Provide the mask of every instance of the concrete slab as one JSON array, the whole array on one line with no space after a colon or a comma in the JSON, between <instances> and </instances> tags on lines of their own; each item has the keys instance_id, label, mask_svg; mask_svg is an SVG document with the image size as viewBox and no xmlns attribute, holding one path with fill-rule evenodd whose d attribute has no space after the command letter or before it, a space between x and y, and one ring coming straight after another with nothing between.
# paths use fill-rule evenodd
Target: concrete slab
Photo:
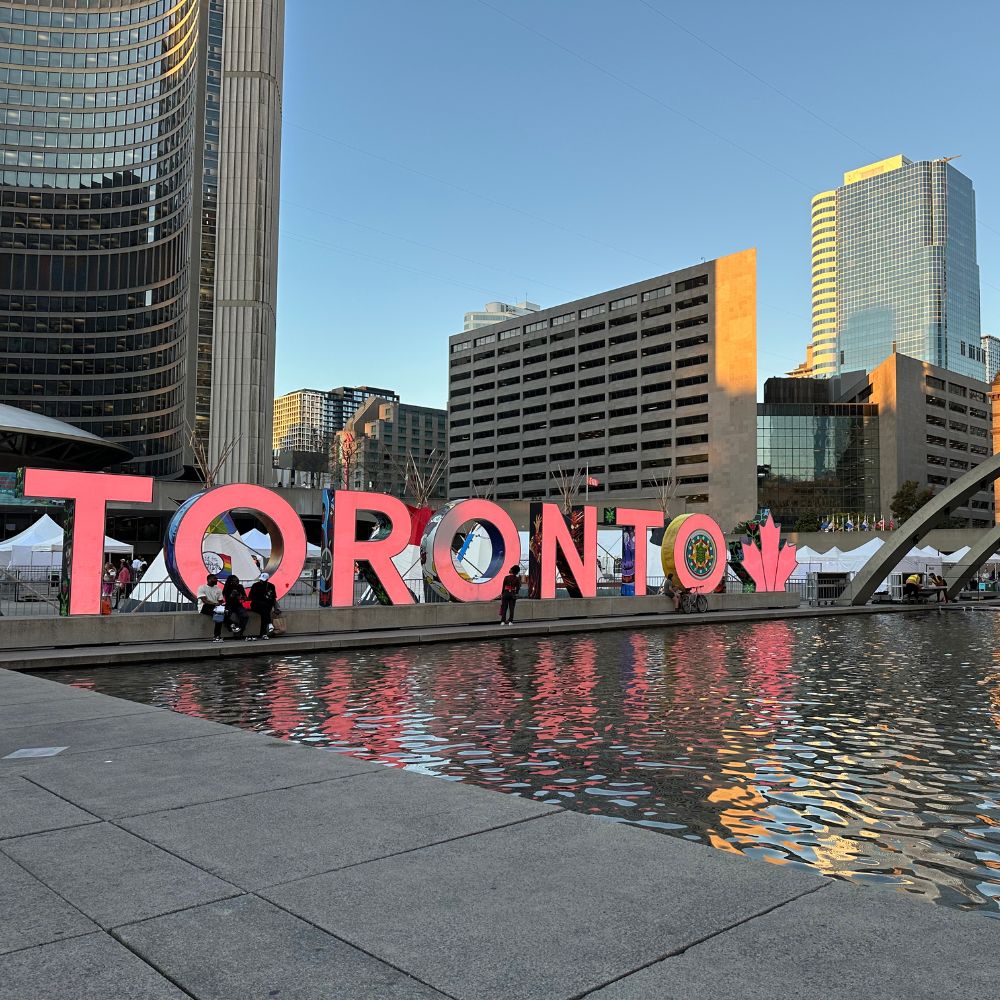
<instances>
[{"instance_id":1,"label":"concrete slab","mask_svg":"<svg viewBox=\"0 0 1000 1000\"><path fill-rule=\"evenodd\" d=\"M22 777L18 776L0 781L0 800L3 804L0 810L0 840L96 822L97 818Z\"/></svg>"},{"instance_id":2,"label":"concrete slab","mask_svg":"<svg viewBox=\"0 0 1000 1000\"><path fill-rule=\"evenodd\" d=\"M0 954L36 946L96 931L95 924L45 886L4 854L0 852L0 888L2 892L2 905L0 909ZM0 973L0 990L4 989L4 979Z\"/></svg>"},{"instance_id":3,"label":"concrete slab","mask_svg":"<svg viewBox=\"0 0 1000 1000\"><path fill-rule=\"evenodd\" d=\"M63 722L80 721L140 714L158 711L147 706L99 694L92 694L85 698L69 699L59 697L15 705L0 704L0 731L7 733L28 727L44 725L55 725Z\"/></svg>"},{"instance_id":4,"label":"concrete slab","mask_svg":"<svg viewBox=\"0 0 1000 1000\"><path fill-rule=\"evenodd\" d=\"M499 830L262 891L262 896L460 1000L514 1000L571 998L602 985L649 962L825 884L821 877L804 871L768 865L634 828L566 812Z\"/></svg>"},{"instance_id":5,"label":"concrete slab","mask_svg":"<svg viewBox=\"0 0 1000 1000\"><path fill-rule=\"evenodd\" d=\"M123 946L101 932L67 941L48 945L0 957L0 1000L140 1000L190 1000L187 996Z\"/></svg>"},{"instance_id":6,"label":"concrete slab","mask_svg":"<svg viewBox=\"0 0 1000 1000\"><path fill-rule=\"evenodd\" d=\"M291 1000L433 1000L441 994L260 899L245 897L212 904L119 929L118 936L136 953L171 976L184 990L200 1000L243 1000L272 997Z\"/></svg>"},{"instance_id":7,"label":"concrete slab","mask_svg":"<svg viewBox=\"0 0 1000 1000\"><path fill-rule=\"evenodd\" d=\"M318 781L351 776L381 769L380 765L361 762L354 759L240 731L224 735L166 742L146 747L133 747L50 759L31 771L33 781L102 818L122 817ZM142 717L135 716L136 725L142 725Z\"/></svg>"},{"instance_id":8,"label":"concrete slab","mask_svg":"<svg viewBox=\"0 0 1000 1000\"><path fill-rule=\"evenodd\" d=\"M19 747L44 745L45 741L58 737L57 744L67 746L62 755L71 755L89 751L147 745L202 736L232 734L232 727L159 709L141 714L139 720L132 714L122 716L67 722L48 721L32 726L0 729L0 758Z\"/></svg>"},{"instance_id":9,"label":"concrete slab","mask_svg":"<svg viewBox=\"0 0 1000 1000\"><path fill-rule=\"evenodd\" d=\"M123 820L122 825L143 837L244 888L255 889L359 863L551 813L554 809L522 798L458 785L438 778L386 769L344 781L332 781L155 813Z\"/></svg>"},{"instance_id":10,"label":"concrete slab","mask_svg":"<svg viewBox=\"0 0 1000 1000\"><path fill-rule=\"evenodd\" d=\"M838 882L746 923L592 994L588 1000L674 1000L769 1000L781 996L821 997L826 1000L940 1000L995 996L1000 972L1000 921L977 914L958 914L922 900L874 887L860 888Z\"/></svg>"},{"instance_id":11,"label":"concrete slab","mask_svg":"<svg viewBox=\"0 0 1000 1000\"><path fill-rule=\"evenodd\" d=\"M6 854L63 898L105 929L235 895L239 890L117 827L103 823L26 837L4 842L3 849Z\"/></svg>"}]
</instances>

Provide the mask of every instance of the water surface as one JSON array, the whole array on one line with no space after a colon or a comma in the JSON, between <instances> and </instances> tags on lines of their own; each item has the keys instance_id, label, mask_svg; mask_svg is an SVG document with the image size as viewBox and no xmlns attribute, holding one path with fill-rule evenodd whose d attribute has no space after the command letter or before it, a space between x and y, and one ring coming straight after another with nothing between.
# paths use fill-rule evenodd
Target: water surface
<instances>
[{"instance_id":1,"label":"water surface","mask_svg":"<svg viewBox=\"0 0 1000 1000\"><path fill-rule=\"evenodd\" d=\"M66 671L49 677L102 692L344 753L514 793L781 864L805 865L837 878L923 894L943 904L1000 916L1000 614L985 610L960 612L830 618L541 638L511 636L496 641L193 663Z\"/></svg>"}]
</instances>

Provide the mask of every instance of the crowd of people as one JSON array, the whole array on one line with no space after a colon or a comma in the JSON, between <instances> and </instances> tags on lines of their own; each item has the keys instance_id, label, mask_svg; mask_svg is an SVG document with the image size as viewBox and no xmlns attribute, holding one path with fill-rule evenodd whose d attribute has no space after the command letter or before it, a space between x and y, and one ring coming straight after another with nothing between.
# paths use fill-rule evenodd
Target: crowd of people
<instances>
[{"instance_id":1,"label":"crowd of people","mask_svg":"<svg viewBox=\"0 0 1000 1000\"><path fill-rule=\"evenodd\" d=\"M247 591L237 575L232 574L227 577L224 584L220 584L217 576L211 573L207 576L206 583L199 587L196 598L198 612L212 618L214 625L213 642L222 642L224 625L237 638L242 636L245 641L268 640L279 628L275 620L281 621L281 610L277 601L276 589L269 579L269 573L263 572ZM246 634L251 612L257 614L260 624L257 636Z\"/></svg>"},{"instance_id":2,"label":"crowd of people","mask_svg":"<svg viewBox=\"0 0 1000 1000\"><path fill-rule=\"evenodd\" d=\"M117 566L109 557L103 569L101 592L103 611L108 614L113 609L117 610L121 601L128 598L134 588L148 568L148 563L137 556L130 561L123 556Z\"/></svg>"}]
</instances>

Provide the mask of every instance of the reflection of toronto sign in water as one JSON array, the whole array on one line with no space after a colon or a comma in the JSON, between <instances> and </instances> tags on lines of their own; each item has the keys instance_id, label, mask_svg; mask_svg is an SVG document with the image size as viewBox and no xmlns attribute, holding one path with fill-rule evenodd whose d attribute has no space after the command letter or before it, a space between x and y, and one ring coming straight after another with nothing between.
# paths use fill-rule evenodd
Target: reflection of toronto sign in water
<instances>
[{"instance_id":1,"label":"reflection of toronto sign in water","mask_svg":"<svg viewBox=\"0 0 1000 1000\"><path fill-rule=\"evenodd\" d=\"M371 492L323 490L323 540L319 602L327 607L353 606L356 568L365 577L381 603L403 605L416 603L393 561L409 544L419 545L424 578L432 589L455 602L496 600L507 568L521 560L520 537L512 518L499 505L484 499L453 500L437 512L412 508L393 496ZM264 567L282 598L304 570L307 548L304 526L295 511L278 493L256 485L235 484L211 488L188 499L172 517L164 542L165 564L176 587L191 599L206 575L205 536L221 517L236 509L253 511L271 535L271 553ZM35 469L25 469L24 497L67 500L61 607L63 614L97 614L100 609L100 588L106 507L109 502L150 503L153 478ZM646 595L647 547L634 541L665 527L661 549L662 569L682 587L709 593L725 576L727 551L726 535L716 521L704 514L682 514L665 525L662 512L624 507L601 508L600 525L620 529L623 537L623 592ZM566 513L555 503L532 503L529 508L528 597L555 598L558 579L572 597L596 597L598 570L598 507L581 505ZM769 517L760 530L760 544L743 544L743 568L761 591L782 591L795 563L794 546L780 546L778 530ZM464 525L479 524L489 539L492 557L481 578L474 581L456 567L454 555ZM360 514L366 515L362 538L358 538Z\"/></svg>"}]
</instances>

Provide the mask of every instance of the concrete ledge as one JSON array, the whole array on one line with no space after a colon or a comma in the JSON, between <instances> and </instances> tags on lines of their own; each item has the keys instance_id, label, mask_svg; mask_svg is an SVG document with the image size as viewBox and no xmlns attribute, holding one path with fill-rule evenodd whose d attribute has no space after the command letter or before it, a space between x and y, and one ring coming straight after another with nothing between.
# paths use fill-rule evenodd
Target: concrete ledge
<instances>
[{"instance_id":1,"label":"concrete ledge","mask_svg":"<svg viewBox=\"0 0 1000 1000\"><path fill-rule=\"evenodd\" d=\"M0 618L0 650L10 651L48 648L81 650L86 647L125 644L187 642L212 636L212 623L207 617L191 612L168 612L156 614L30 618ZM453 627L497 623L499 602L479 602L466 604L433 604L389 607L373 606L288 611L286 617L290 636L335 636L349 633ZM613 597L535 601L523 599L516 605L519 623L605 618L635 619L644 616L674 615L673 608L666 597L656 596L639 598ZM799 605L799 596L793 593L708 595L710 612L793 608ZM251 615L251 627L256 626L257 616Z\"/></svg>"}]
</instances>

